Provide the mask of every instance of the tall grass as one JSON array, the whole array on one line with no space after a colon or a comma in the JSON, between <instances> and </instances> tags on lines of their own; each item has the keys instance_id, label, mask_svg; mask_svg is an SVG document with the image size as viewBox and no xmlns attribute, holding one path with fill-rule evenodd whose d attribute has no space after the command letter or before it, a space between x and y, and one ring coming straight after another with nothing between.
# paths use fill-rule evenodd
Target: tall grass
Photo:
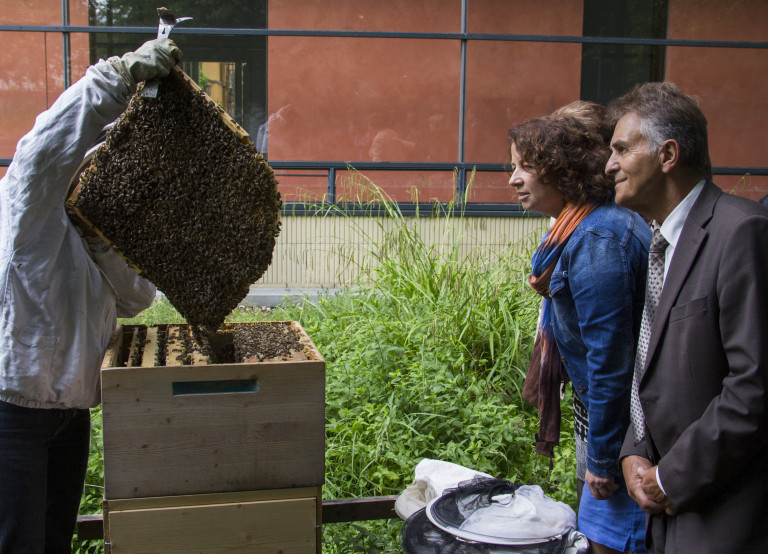
<instances>
[{"instance_id":1,"label":"tall grass","mask_svg":"<svg viewBox=\"0 0 768 554\"><path fill-rule=\"evenodd\" d=\"M548 460L535 455L533 438L537 424L536 412L522 401L520 392L532 345L538 311L538 299L526 284L531 250L538 237L531 237L500 252L466 250L461 229L466 222L459 203L433 207L432 213L406 219L396 205L362 175L352 173L363 193L356 207L386 214L375 238L360 230L367 251L361 259L360 280L353 289L305 300L299 305L285 304L266 316L258 311L236 310L230 320L299 320L326 360L326 463L325 498L346 498L397 494L412 482L414 468L422 458L442 459L513 481L540 484L552 497L574 505L575 481L572 429L569 402L564 403L564 421L561 444L551 472ZM400 520L324 525L324 552L400 552L397 539ZM446 236L440 245L426 244L419 231L425 217L446 217ZM149 324L178 320L167 304L159 302L142 318ZM348 217L336 206L319 206L319 211L330 217Z\"/></svg>"}]
</instances>

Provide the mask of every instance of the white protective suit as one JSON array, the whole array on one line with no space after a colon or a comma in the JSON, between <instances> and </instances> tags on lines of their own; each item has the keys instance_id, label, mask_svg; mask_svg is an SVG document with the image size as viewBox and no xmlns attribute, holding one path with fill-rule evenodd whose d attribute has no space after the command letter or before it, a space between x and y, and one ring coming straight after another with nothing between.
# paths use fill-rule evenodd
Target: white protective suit
<instances>
[{"instance_id":1,"label":"white protective suit","mask_svg":"<svg viewBox=\"0 0 768 554\"><path fill-rule=\"evenodd\" d=\"M104 127L124 112L132 92L111 64L102 60L87 70L86 75L63 93L49 109L38 116L32 130L19 141L13 160L0 184L0 400L29 408L90 408L100 402L99 372L103 356L116 326L116 317L132 317L150 305L157 292L153 284L137 275L120 256L95 237L82 238L66 214L64 205L69 183L86 153Z\"/></svg>"}]
</instances>

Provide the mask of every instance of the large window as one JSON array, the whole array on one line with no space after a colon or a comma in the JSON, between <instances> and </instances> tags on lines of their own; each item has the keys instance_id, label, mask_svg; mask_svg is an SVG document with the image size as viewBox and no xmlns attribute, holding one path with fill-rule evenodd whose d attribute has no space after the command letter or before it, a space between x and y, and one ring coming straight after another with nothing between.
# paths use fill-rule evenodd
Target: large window
<instances>
[{"instance_id":1,"label":"large window","mask_svg":"<svg viewBox=\"0 0 768 554\"><path fill-rule=\"evenodd\" d=\"M177 17L191 16L193 20L182 23L172 31L171 37L185 54L183 69L232 115L253 138L257 136L259 128L267 119L266 74L267 60L266 37L234 34L184 34L182 27L227 29L231 28L266 29L267 0L195 0L174 3L174 12ZM88 20L91 27L157 27L156 1L117 0L89 0ZM135 49L150 36L139 34L114 33L91 33L90 38L90 62Z\"/></svg>"},{"instance_id":2,"label":"large window","mask_svg":"<svg viewBox=\"0 0 768 554\"><path fill-rule=\"evenodd\" d=\"M712 158L721 187L755 198L768 193L768 172L762 147L768 122L768 97L764 96L768 51L762 23L768 18L768 3L707 0L549 0L394 0L390 3L371 0L181 0L173 5L176 15L194 17L178 26L171 35L185 54L183 69L243 126L276 170L285 201L325 198L331 202L355 199L356 181L347 170L352 165L403 205L419 201L451 201L469 189L468 213L521 214L505 173L508 129L531 116L543 115L578 97L606 103L640 81L669 79L699 98L710 121ZM0 175L9 162L17 141L44 109L95 60L132 50L156 34L156 3L145 0L37 0L34 11L11 2L0 15Z\"/></svg>"},{"instance_id":3,"label":"large window","mask_svg":"<svg viewBox=\"0 0 768 554\"><path fill-rule=\"evenodd\" d=\"M582 46L581 80L581 98L604 104L628 91L636 84L648 81L659 81L664 79L664 47L638 44L587 43ZM636 0L629 2L616 2L612 0L584 0L583 36L588 37L620 37L646 39L664 39L666 34L667 0Z\"/></svg>"}]
</instances>

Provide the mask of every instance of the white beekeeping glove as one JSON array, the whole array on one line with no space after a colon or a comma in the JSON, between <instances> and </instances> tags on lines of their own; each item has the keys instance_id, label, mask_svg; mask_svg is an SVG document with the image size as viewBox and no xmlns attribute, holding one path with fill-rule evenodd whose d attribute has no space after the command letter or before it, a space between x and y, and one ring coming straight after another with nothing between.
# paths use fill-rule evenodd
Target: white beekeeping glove
<instances>
[{"instance_id":1,"label":"white beekeeping glove","mask_svg":"<svg viewBox=\"0 0 768 554\"><path fill-rule=\"evenodd\" d=\"M168 75L172 67L182 61L182 54L180 50L172 40L166 38L152 40L145 43L135 51L126 53L122 57L114 56L107 60L118 72L131 90L135 90L138 82Z\"/></svg>"}]
</instances>

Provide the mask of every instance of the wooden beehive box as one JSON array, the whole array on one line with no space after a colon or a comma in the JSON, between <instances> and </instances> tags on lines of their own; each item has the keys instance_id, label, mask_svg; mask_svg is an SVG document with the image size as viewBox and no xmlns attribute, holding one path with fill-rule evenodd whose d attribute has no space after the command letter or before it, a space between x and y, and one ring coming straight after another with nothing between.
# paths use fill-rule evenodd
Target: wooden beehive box
<instances>
[{"instance_id":1,"label":"wooden beehive box","mask_svg":"<svg viewBox=\"0 0 768 554\"><path fill-rule=\"evenodd\" d=\"M109 500L322 486L324 479L324 402L325 363L315 346L296 322L227 323L226 325L288 325L298 331L304 348L294 359L248 363L227 363L203 365L159 366L146 365L148 358L129 360L131 345L142 326L124 326L117 331L105 358L102 370L102 408L104 447L105 498Z\"/></svg>"}]
</instances>

